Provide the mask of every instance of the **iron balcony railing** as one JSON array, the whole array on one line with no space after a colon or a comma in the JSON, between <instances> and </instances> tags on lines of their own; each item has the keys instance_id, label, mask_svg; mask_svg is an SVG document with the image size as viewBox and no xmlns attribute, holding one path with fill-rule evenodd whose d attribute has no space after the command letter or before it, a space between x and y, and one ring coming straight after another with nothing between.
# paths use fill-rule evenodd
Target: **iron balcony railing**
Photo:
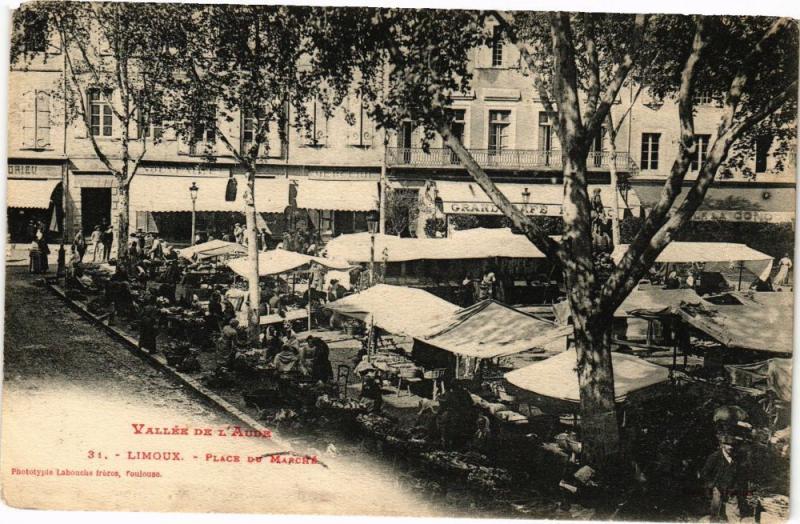
<instances>
[{"instance_id":1,"label":"iron balcony railing","mask_svg":"<svg viewBox=\"0 0 800 524\"><path fill-rule=\"evenodd\" d=\"M561 170L563 166L563 158L560 150L533 150L511 149L500 150L482 149L468 149L473 157L480 166L486 168L518 170L531 168ZM446 167L459 167L461 163L454 153L448 148L431 148L426 152L421 148L396 148L387 148L386 157L386 162L389 167L400 166L439 168ZM610 168L612 153L605 151L600 152L590 152L587 161L587 166L590 170L595 169L606 170ZM627 152L617 152L614 163L617 170L623 172L633 172L638 171L638 167Z\"/></svg>"}]
</instances>

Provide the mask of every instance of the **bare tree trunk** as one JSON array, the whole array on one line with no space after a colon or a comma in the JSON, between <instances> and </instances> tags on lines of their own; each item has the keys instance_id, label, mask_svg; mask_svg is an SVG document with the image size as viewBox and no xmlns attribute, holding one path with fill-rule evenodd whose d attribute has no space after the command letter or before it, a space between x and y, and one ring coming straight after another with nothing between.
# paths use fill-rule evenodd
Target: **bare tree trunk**
<instances>
[{"instance_id":1,"label":"bare tree trunk","mask_svg":"<svg viewBox=\"0 0 800 524\"><path fill-rule=\"evenodd\" d=\"M602 316L598 315L585 320L586 328L581 327L582 322L576 321L574 330L580 398L580 415L581 419L580 438L582 445L582 454L581 461L594 467L603 469L613 463L619 452L620 439L614 400L614 381L611 354L612 315Z\"/></svg>"},{"instance_id":2,"label":"bare tree trunk","mask_svg":"<svg viewBox=\"0 0 800 524\"><path fill-rule=\"evenodd\" d=\"M249 293L248 320L248 338L251 344L257 345L259 336L259 307L260 299L257 234L256 227L256 213L254 188L255 184L255 168L248 171L247 189L245 195L245 209L246 229L245 233L248 246L248 287Z\"/></svg>"},{"instance_id":3,"label":"bare tree trunk","mask_svg":"<svg viewBox=\"0 0 800 524\"><path fill-rule=\"evenodd\" d=\"M129 206L129 184L124 182L119 184L118 191L117 214L118 219L117 224L117 261L120 262L127 258L127 242L129 235L129 221L130 217Z\"/></svg>"},{"instance_id":4,"label":"bare tree trunk","mask_svg":"<svg viewBox=\"0 0 800 524\"><path fill-rule=\"evenodd\" d=\"M586 182L586 152L576 145L570 145L564 168L566 197L564 203L564 236L571 261L565 265L564 270L574 329L580 399L582 462L601 469L612 464L619 447L619 433L614 405L614 378L611 360L611 332L613 313L600 313L596 298L603 278L597 272L592 241L591 218Z\"/></svg>"}]
</instances>

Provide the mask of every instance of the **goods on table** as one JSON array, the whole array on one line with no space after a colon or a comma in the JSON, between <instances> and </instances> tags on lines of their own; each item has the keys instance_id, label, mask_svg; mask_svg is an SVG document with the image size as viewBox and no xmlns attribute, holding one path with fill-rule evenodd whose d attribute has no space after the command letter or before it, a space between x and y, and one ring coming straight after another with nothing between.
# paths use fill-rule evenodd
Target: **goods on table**
<instances>
[{"instance_id":1,"label":"goods on table","mask_svg":"<svg viewBox=\"0 0 800 524\"><path fill-rule=\"evenodd\" d=\"M365 404L360 401L353 399L345 399L331 398L329 395L325 394L318 397L315 405L319 409L335 410L336 411L358 413L365 411L367 408Z\"/></svg>"},{"instance_id":2,"label":"goods on table","mask_svg":"<svg viewBox=\"0 0 800 524\"><path fill-rule=\"evenodd\" d=\"M465 453L453 451L433 451L421 454L421 457L424 461L441 470L461 476L465 476L467 481L478 485L483 488L494 489L505 489L511 484L511 476L505 469L486 466L487 458L480 454L471 452Z\"/></svg>"},{"instance_id":3,"label":"goods on table","mask_svg":"<svg viewBox=\"0 0 800 524\"><path fill-rule=\"evenodd\" d=\"M385 437L395 432L396 430L396 424L388 418L377 414L361 414L356 417L356 420L365 432L377 437Z\"/></svg>"}]
</instances>

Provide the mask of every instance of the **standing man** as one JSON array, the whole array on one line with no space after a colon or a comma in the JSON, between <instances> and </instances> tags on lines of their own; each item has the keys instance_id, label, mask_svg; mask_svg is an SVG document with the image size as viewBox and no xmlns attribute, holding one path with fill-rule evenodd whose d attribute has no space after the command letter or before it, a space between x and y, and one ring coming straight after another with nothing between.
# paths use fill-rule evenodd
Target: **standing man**
<instances>
[{"instance_id":1,"label":"standing man","mask_svg":"<svg viewBox=\"0 0 800 524\"><path fill-rule=\"evenodd\" d=\"M110 256L113 240L113 229L110 223L104 231L103 231L101 239L103 247L103 260L107 262L110 258Z\"/></svg>"},{"instance_id":2,"label":"standing man","mask_svg":"<svg viewBox=\"0 0 800 524\"><path fill-rule=\"evenodd\" d=\"M98 254L99 254L102 262L102 257L103 253L102 248L102 233L100 225L96 225L93 230L90 238L93 245L93 262L97 262Z\"/></svg>"}]
</instances>

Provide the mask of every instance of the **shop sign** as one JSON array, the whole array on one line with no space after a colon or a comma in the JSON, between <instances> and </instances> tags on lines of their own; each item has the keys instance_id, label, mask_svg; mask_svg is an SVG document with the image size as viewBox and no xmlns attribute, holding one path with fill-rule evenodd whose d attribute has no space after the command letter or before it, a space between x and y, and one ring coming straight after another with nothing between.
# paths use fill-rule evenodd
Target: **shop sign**
<instances>
[{"instance_id":1,"label":"shop sign","mask_svg":"<svg viewBox=\"0 0 800 524\"><path fill-rule=\"evenodd\" d=\"M349 171L327 170L325 171L313 171L309 172L308 177L309 180L327 180L350 181L378 181L380 178L380 174L375 172L363 171Z\"/></svg>"},{"instance_id":2,"label":"shop sign","mask_svg":"<svg viewBox=\"0 0 800 524\"><path fill-rule=\"evenodd\" d=\"M468 203L460 202L444 202L444 213L449 214L491 215L497 215L501 214L500 210L493 204L489 202ZM514 206L528 216L560 216L563 212L562 205L529 203L531 204L514 204Z\"/></svg>"},{"instance_id":3,"label":"shop sign","mask_svg":"<svg viewBox=\"0 0 800 524\"><path fill-rule=\"evenodd\" d=\"M781 212L750 210L698 210L691 220L699 221L747 222L762 223L790 223L794 221L796 215L792 212Z\"/></svg>"},{"instance_id":4,"label":"shop sign","mask_svg":"<svg viewBox=\"0 0 800 524\"><path fill-rule=\"evenodd\" d=\"M8 164L8 178L61 178L62 174L62 165L27 164Z\"/></svg>"},{"instance_id":5,"label":"shop sign","mask_svg":"<svg viewBox=\"0 0 800 524\"><path fill-rule=\"evenodd\" d=\"M230 172L230 167L203 167L173 166L170 165L166 166L140 166L137 171L137 175L166 175L191 177L200 176L228 176Z\"/></svg>"}]
</instances>

